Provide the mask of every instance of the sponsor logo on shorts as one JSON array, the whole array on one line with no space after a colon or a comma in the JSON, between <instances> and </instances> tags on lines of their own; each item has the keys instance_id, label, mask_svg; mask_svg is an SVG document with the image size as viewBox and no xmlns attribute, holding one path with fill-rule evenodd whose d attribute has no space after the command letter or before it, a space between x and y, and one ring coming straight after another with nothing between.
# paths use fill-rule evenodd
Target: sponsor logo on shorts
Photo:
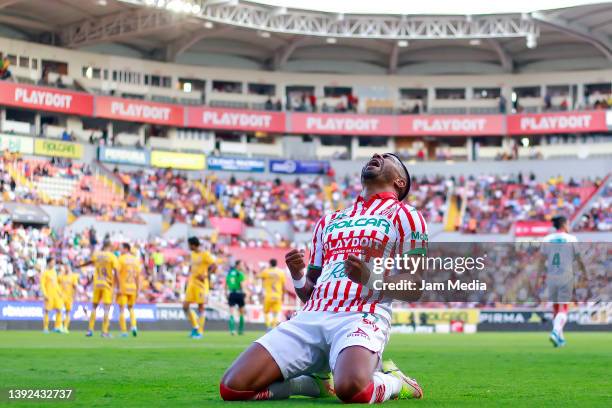
<instances>
[{"instance_id":1,"label":"sponsor logo on shorts","mask_svg":"<svg viewBox=\"0 0 612 408\"><path fill-rule=\"evenodd\" d=\"M363 318L362 321L365 325L369 325L372 329L375 332L379 330L379 327L372 321L365 318Z\"/></svg>"},{"instance_id":2,"label":"sponsor logo on shorts","mask_svg":"<svg viewBox=\"0 0 612 408\"><path fill-rule=\"evenodd\" d=\"M353 332L348 334L347 337L362 337L368 339L366 340L370 340L370 336L366 333L360 328L358 328Z\"/></svg>"}]
</instances>

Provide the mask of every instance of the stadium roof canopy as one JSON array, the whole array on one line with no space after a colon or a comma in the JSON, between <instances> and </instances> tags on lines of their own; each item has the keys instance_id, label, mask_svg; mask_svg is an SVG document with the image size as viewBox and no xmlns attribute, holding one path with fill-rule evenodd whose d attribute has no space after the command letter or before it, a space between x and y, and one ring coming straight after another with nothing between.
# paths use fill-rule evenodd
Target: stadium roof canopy
<instances>
[{"instance_id":1,"label":"stadium roof canopy","mask_svg":"<svg viewBox=\"0 0 612 408\"><path fill-rule=\"evenodd\" d=\"M96 52L198 65L308 72L329 72L359 74L476 74L612 68L612 2L556 0L521 0L486 2L473 0L455 1L430 0L419 6L407 1L375 0L263 0L257 1L225 0L0 0L0 36L17 38Z\"/></svg>"}]
</instances>

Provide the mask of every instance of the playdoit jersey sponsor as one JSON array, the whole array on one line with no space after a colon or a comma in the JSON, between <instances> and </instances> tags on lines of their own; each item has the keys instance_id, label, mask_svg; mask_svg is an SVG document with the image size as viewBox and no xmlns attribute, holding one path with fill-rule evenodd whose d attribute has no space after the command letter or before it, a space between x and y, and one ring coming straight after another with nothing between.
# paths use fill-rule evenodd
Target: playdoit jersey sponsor
<instances>
[{"instance_id":1,"label":"playdoit jersey sponsor","mask_svg":"<svg viewBox=\"0 0 612 408\"><path fill-rule=\"evenodd\" d=\"M371 263L373 258L390 257L427 246L427 229L425 221L419 212L413 208L398 201L394 193L384 193L376 195L366 202L360 196L353 205L343 210L324 216L316 225L312 242L309 264L313 268L320 268L321 272L310 299L303 307L303 311L365 312L379 314L389 320L391 319L390 301L383 300L380 292L366 288L360 284L353 283L346 275L343 262L351 254L358 256L366 263Z\"/></svg>"}]
</instances>

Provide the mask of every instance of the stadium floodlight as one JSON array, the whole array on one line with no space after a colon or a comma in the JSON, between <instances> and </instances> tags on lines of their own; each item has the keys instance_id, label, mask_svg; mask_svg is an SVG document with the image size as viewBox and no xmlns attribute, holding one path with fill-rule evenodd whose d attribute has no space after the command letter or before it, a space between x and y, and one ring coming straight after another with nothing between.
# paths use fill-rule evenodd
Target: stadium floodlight
<instances>
[{"instance_id":1,"label":"stadium floodlight","mask_svg":"<svg viewBox=\"0 0 612 408\"><path fill-rule=\"evenodd\" d=\"M535 35L533 34L528 34L526 38L526 44L527 48L532 49L536 47L537 47L537 39Z\"/></svg>"},{"instance_id":2,"label":"stadium floodlight","mask_svg":"<svg viewBox=\"0 0 612 408\"><path fill-rule=\"evenodd\" d=\"M404 48L409 46L409 42L406 40L399 40L397 43L398 47Z\"/></svg>"},{"instance_id":3,"label":"stadium floodlight","mask_svg":"<svg viewBox=\"0 0 612 408\"><path fill-rule=\"evenodd\" d=\"M338 13L336 16L336 21L344 21L344 14L342 13Z\"/></svg>"},{"instance_id":4,"label":"stadium floodlight","mask_svg":"<svg viewBox=\"0 0 612 408\"><path fill-rule=\"evenodd\" d=\"M166 1L164 0L157 0L156 6L159 8L163 8L166 4Z\"/></svg>"},{"instance_id":5,"label":"stadium floodlight","mask_svg":"<svg viewBox=\"0 0 612 408\"><path fill-rule=\"evenodd\" d=\"M263 38L270 38L271 34L269 32L265 31L262 31L258 32L258 35Z\"/></svg>"},{"instance_id":6,"label":"stadium floodlight","mask_svg":"<svg viewBox=\"0 0 612 408\"><path fill-rule=\"evenodd\" d=\"M155 0L145 0L144 2L146 6L153 6L155 4Z\"/></svg>"},{"instance_id":7,"label":"stadium floodlight","mask_svg":"<svg viewBox=\"0 0 612 408\"><path fill-rule=\"evenodd\" d=\"M481 44L481 40L479 39L471 39L469 42L469 44L473 46L477 46Z\"/></svg>"},{"instance_id":8,"label":"stadium floodlight","mask_svg":"<svg viewBox=\"0 0 612 408\"><path fill-rule=\"evenodd\" d=\"M273 16L281 16L287 14L287 8L285 7L278 7L277 9L276 7L272 13Z\"/></svg>"},{"instance_id":9,"label":"stadium floodlight","mask_svg":"<svg viewBox=\"0 0 612 408\"><path fill-rule=\"evenodd\" d=\"M106 6L107 4L107 0L98 0L97 3L98 5L102 6Z\"/></svg>"},{"instance_id":10,"label":"stadium floodlight","mask_svg":"<svg viewBox=\"0 0 612 408\"><path fill-rule=\"evenodd\" d=\"M210 29L214 28L214 23L210 22L211 21L206 21L205 23L204 21L204 26L206 29Z\"/></svg>"},{"instance_id":11,"label":"stadium floodlight","mask_svg":"<svg viewBox=\"0 0 612 408\"><path fill-rule=\"evenodd\" d=\"M332 37L330 37L326 39L326 42L329 44L335 44L337 43L337 39Z\"/></svg>"}]
</instances>

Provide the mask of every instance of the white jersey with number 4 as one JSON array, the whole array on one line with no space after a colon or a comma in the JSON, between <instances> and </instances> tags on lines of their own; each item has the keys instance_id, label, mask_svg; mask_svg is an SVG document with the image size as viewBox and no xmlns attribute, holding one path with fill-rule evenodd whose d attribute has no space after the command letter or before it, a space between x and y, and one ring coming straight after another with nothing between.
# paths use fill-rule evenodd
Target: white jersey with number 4
<instances>
[{"instance_id":1,"label":"white jersey with number 4","mask_svg":"<svg viewBox=\"0 0 612 408\"><path fill-rule=\"evenodd\" d=\"M547 281L567 282L573 280L573 262L578 254L577 245L578 239L573 235L562 232L558 232L547 235L543 240L543 252L547 258L546 267L547 265Z\"/></svg>"}]
</instances>

